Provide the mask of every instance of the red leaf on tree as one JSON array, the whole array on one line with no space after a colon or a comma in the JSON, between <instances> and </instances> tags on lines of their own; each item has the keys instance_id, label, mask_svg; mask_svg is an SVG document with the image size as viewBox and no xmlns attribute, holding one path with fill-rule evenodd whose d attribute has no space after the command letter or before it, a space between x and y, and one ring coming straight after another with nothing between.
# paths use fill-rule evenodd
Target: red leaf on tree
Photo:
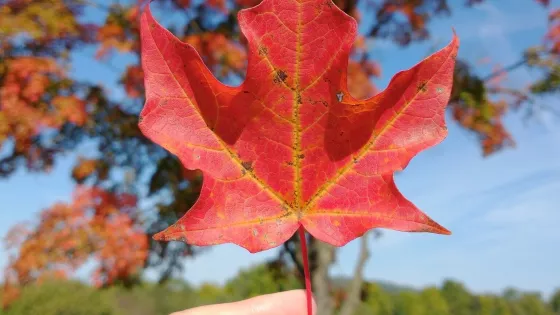
<instances>
[{"instance_id":1,"label":"red leaf on tree","mask_svg":"<svg viewBox=\"0 0 560 315\"><path fill-rule=\"evenodd\" d=\"M444 111L450 96L458 40L455 36L450 44L412 68L397 74L384 92L365 100L353 99L347 87L348 56L356 35L357 23L328 0L292 1L266 0L255 7L240 11L238 18L241 29L248 41L248 68L246 81L238 87L226 86L218 81L207 68L193 47L180 41L155 21L148 8L141 18L142 52L147 101L141 115L140 127L145 135L179 157L186 168L203 170L204 180L199 200L177 223L154 237L159 240L179 240L198 245L234 243L254 252L276 247L288 239L301 225L316 238L340 247L373 228L386 228L403 231L449 234L447 230L419 210L398 191L393 178L394 172L402 170L417 153L442 141L447 134L444 118Z\"/></svg>"}]
</instances>

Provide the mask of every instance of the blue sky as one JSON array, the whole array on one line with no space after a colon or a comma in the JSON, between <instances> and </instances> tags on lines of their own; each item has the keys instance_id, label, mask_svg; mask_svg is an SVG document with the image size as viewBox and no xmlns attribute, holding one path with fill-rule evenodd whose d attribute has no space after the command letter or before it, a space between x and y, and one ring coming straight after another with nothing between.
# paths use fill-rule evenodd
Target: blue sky
<instances>
[{"instance_id":1,"label":"blue sky","mask_svg":"<svg viewBox=\"0 0 560 315\"><path fill-rule=\"evenodd\" d=\"M509 286L543 292L546 296L555 288L560 288L560 251L554 250L560 243L558 228L560 221L560 120L544 113L527 121L523 121L523 113L511 113L506 120L506 125L512 132L517 144L516 148L505 150L488 158L482 158L476 141L471 134L460 128L448 118L450 135L442 144L420 153L396 179L398 186L405 195L433 218L453 232L452 236L445 236L384 231L383 237L371 244L372 257L367 265L365 274L368 279L380 279L413 286L438 285L446 278L459 279L475 292L498 292ZM371 44L372 56L381 63L384 77L377 82L383 87L394 73L415 64L432 51L445 45L451 39L451 27L455 28L461 39L460 57L475 62L481 58L488 57L505 65L517 61L523 48L539 43L546 29L546 11L529 0L501 0L488 2L475 9L456 10L452 18L437 19L431 24L433 37L429 42L401 49L388 42L380 41ZM74 186L68 176L76 155L70 155L58 161L50 174L30 174L20 171L7 180L0 182L0 234L4 234L15 223L33 218L38 211L55 202L69 200ZM275 255L275 249L253 255L234 245L219 245L197 258L186 262L185 278L195 284L207 281L221 283L241 269ZM78 77L105 83L117 99L125 96L108 78L116 80L114 71L107 67L91 63L92 49L75 54L73 73ZM352 274L358 245L354 241L340 250L338 260L331 270L334 275ZM518 70L510 75L508 82L513 86L522 86L536 74L526 70ZM110 62L121 69L128 59L119 57ZM547 99L542 103L559 108L559 100ZM6 263L5 252L0 251L0 270ZM93 11L88 16L95 21L100 15ZM552 7L559 7L560 1L552 1Z\"/></svg>"}]
</instances>

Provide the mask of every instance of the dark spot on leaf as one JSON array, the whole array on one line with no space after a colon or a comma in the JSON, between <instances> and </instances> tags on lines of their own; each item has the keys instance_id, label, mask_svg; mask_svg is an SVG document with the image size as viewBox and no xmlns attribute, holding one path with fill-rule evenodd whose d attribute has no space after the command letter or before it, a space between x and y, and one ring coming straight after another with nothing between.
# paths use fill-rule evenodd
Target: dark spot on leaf
<instances>
[{"instance_id":1,"label":"dark spot on leaf","mask_svg":"<svg viewBox=\"0 0 560 315\"><path fill-rule=\"evenodd\" d=\"M301 104L300 105L302 104L302 99L300 94L298 93L296 96L296 100L297 104Z\"/></svg>"},{"instance_id":2,"label":"dark spot on leaf","mask_svg":"<svg viewBox=\"0 0 560 315\"><path fill-rule=\"evenodd\" d=\"M328 105L327 101L323 100L320 102L326 107L328 107Z\"/></svg>"},{"instance_id":3,"label":"dark spot on leaf","mask_svg":"<svg viewBox=\"0 0 560 315\"><path fill-rule=\"evenodd\" d=\"M423 92L421 93L427 92L428 88L427 87L427 83L426 81L422 81L419 85L418 83L417 90L417 92Z\"/></svg>"},{"instance_id":4,"label":"dark spot on leaf","mask_svg":"<svg viewBox=\"0 0 560 315\"><path fill-rule=\"evenodd\" d=\"M266 56L268 53L268 49L266 47L262 46L261 45L258 49L258 51L259 55L264 56Z\"/></svg>"},{"instance_id":5,"label":"dark spot on leaf","mask_svg":"<svg viewBox=\"0 0 560 315\"><path fill-rule=\"evenodd\" d=\"M246 93L251 93L249 91L245 90L242 92L248 94Z\"/></svg>"},{"instance_id":6,"label":"dark spot on leaf","mask_svg":"<svg viewBox=\"0 0 560 315\"><path fill-rule=\"evenodd\" d=\"M244 169L248 171L252 171L253 169L253 162L251 161L245 161L241 163L243 164L242 165Z\"/></svg>"},{"instance_id":7,"label":"dark spot on leaf","mask_svg":"<svg viewBox=\"0 0 560 315\"><path fill-rule=\"evenodd\" d=\"M277 83L283 82L287 79L288 75L282 70L277 70L273 80L273 82L279 84Z\"/></svg>"},{"instance_id":8,"label":"dark spot on leaf","mask_svg":"<svg viewBox=\"0 0 560 315\"><path fill-rule=\"evenodd\" d=\"M303 154L299 154L297 157L300 159L304 159L305 157L305 155Z\"/></svg>"},{"instance_id":9,"label":"dark spot on leaf","mask_svg":"<svg viewBox=\"0 0 560 315\"><path fill-rule=\"evenodd\" d=\"M286 164L290 166L293 166L295 164L291 161L287 161Z\"/></svg>"}]
</instances>

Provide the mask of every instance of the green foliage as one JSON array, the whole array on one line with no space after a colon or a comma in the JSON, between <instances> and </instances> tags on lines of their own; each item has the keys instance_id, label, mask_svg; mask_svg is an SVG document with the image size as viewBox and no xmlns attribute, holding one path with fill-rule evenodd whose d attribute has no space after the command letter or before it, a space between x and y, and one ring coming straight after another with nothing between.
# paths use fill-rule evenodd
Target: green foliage
<instances>
[{"instance_id":1,"label":"green foliage","mask_svg":"<svg viewBox=\"0 0 560 315\"><path fill-rule=\"evenodd\" d=\"M546 75L543 79L537 81L530 87L532 92L541 94L558 92L560 89L560 65L554 65Z\"/></svg>"},{"instance_id":2,"label":"green foliage","mask_svg":"<svg viewBox=\"0 0 560 315\"><path fill-rule=\"evenodd\" d=\"M520 315L524 314L541 315L553 315L552 311L548 308L546 304L542 303L542 299L539 293L525 293L517 300L516 307L517 312L515 315L519 314Z\"/></svg>"},{"instance_id":3,"label":"green foliage","mask_svg":"<svg viewBox=\"0 0 560 315\"><path fill-rule=\"evenodd\" d=\"M560 289L557 289L553 295L550 301L550 307L551 309L556 315L560 315Z\"/></svg>"},{"instance_id":4,"label":"green foliage","mask_svg":"<svg viewBox=\"0 0 560 315\"><path fill-rule=\"evenodd\" d=\"M402 291L396 298L396 306L395 310L394 315L408 315L412 314L417 315L432 315L427 312L426 306L423 302L421 296L417 292L409 291Z\"/></svg>"},{"instance_id":5,"label":"green foliage","mask_svg":"<svg viewBox=\"0 0 560 315\"><path fill-rule=\"evenodd\" d=\"M425 289L420 293L423 303L426 307L426 313L430 315L451 315L448 304L446 300L443 296L441 291L435 287L430 287Z\"/></svg>"},{"instance_id":6,"label":"green foliage","mask_svg":"<svg viewBox=\"0 0 560 315\"><path fill-rule=\"evenodd\" d=\"M496 296L488 295L481 295L483 296L473 297L473 309L472 313L479 315L511 315L510 305L507 301L502 298Z\"/></svg>"},{"instance_id":7,"label":"green foliage","mask_svg":"<svg viewBox=\"0 0 560 315\"><path fill-rule=\"evenodd\" d=\"M394 302L392 298L387 291L377 284L372 283L367 285L367 297L365 302L370 311L374 314L379 315L390 315L394 313Z\"/></svg>"},{"instance_id":8,"label":"green foliage","mask_svg":"<svg viewBox=\"0 0 560 315\"><path fill-rule=\"evenodd\" d=\"M144 315L167 314L193 307L198 305L198 299L199 293L182 282L173 281L164 285L144 284L128 289L121 287L113 287L106 292L110 297L113 305L120 315Z\"/></svg>"},{"instance_id":9,"label":"green foliage","mask_svg":"<svg viewBox=\"0 0 560 315\"><path fill-rule=\"evenodd\" d=\"M489 296L479 296L474 299L474 305L473 309L477 314L482 315L493 315L495 312L495 304L493 297Z\"/></svg>"},{"instance_id":10,"label":"green foliage","mask_svg":"<svg viewBox=\"0 0 560 315\"><path fill-rule=\"evenodd\" d=\"M38 314L45 315L121 315L115 309L111 307L110 302L106 295L101 291L97 291L93 288L78 282L49 281L39 285L29 286L22 291L20 298L15 301L6 312L6 315L34 315Z\"/></svg>"},{"instance_id":11,"label":"green foliage","mask_svg":"<svg viewBox=\"0 0 560 315\"><path fill-rule=\"evenodd\" d=\"M302 288L297 275L290 270L280 269L274 263L254 266L242 271L223 286L207 283L195 288L180 280L170 280L164 284L144 283L133 287L115 286L108 289L99 289L74 281L58 281L29 286L24 289L20 298L1 314L10 315L132 315L164 315L194 307L203 305L235 301L273 292ZM457 314L472 315L559 315L560 299L560 289L555 292L549 301L544 301L540 294L522 292L512 289L506 290L502 296L489 294L481 295L471 294L461 283L454 281L446 281L441 288L430 287L419 290L387 285L382 283L365 283L362 303L358 307L354 315L453 315Z\"/></svg>"},{"instance_id":12,"label":"green foliage","mask_svg":"<svg viewBox=\"0 0 560 315\"><path fill-rule=\"evenodd\" d=\"M220 303L233 301L233 299L227 296L222 288L217 285L212 284L208 283L204 283L206 284L201 285L197 292L198 296L197 295L198 300L197 305L204 305L216 303Z\"/></svg>"},{"instance_id":13,"label":"green foliage","mask_svg":"<svg viewBox=\"0 0 560 315\"><path fill-rule=\"evenodd\" d=\"M248 269L242 270L238 276L230 280L225 286L225 290L229 296L235 297L236 300L248 298L259 295L300 288L300 281L292 274L276 268L282 266L269 264L270 265L258 265Z\"/></svg>"},{"instance_id":14,"label":"green foliage","mask_svg":"<svg viewBox=\"0 0 560 315\"><path fill-rule=\"evenodd\" d=\"M442 292L443 296L448 304L450 313L454 315L466 315L471 314L473 302L473 298L470 294L462 284L451 280L448 280L443 283Z\"/></svg>"}]
</instances>

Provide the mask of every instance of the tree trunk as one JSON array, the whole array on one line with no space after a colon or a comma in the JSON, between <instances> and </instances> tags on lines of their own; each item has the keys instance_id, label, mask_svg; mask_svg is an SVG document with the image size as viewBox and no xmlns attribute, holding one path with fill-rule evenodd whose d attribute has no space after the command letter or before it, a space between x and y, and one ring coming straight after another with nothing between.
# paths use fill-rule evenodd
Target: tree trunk
<instances>
[{"instance_id":1,"label":"tree trunk","mask_svg":"<svg viewBox=\"0 0 560 315\"><path fill-rule=\"evenodd\" d=\"M366 263L369 257L368 241L367 239L370 234L366 234L361 237L360 244L360 251L353 278L349 285L347 289L347 295L346 299L342 305L339 315L350 315L354 314L361 301L361 295L363 280L363 271Z\"/></svg>"},{"instance_id":2,"label":"tree trunk","mask_svg":"<svg viewBox=\"0 0 560 315\"><path fill-rule=\"evenodd\" d=\"M328 244L318 241L313 241L313 249L315 257L314 261L315 267L312 274L313 289L315 298L317 305L317 314L324 315L332 315L334 312L334 305L331 294L329 276L329 268L334 261L334 256L335 248Z\"/></svg>"},{"instance_id":3,"label":"tree trunk","mask_svg":"<svg viewBox=\"0 0 560 315\"><path fill-rule=\"evenodd\" d=\"M317 304L317 315L333 315L335 312L335 304L333 298L332 286L330 281L329 272L330 266L334 263L335 259L336 248L335 247L310 237L308 240L310 269L312 280L312 287L315 300ZM363 280L363 272L366 263L370 255L368 247L368 237L379 238L381 235L380 231L374 230L363 235L360 241L360 250L353 277L346 290L347 294L346 299L342 305L340 311L339 315L350 315L355 312L360 303ZM299 245L299 240L291 239L292 244L286 244L283 249L288 254L295 264L298 269L302 270L301 253Z\"/></svg>"}]
</instances>

